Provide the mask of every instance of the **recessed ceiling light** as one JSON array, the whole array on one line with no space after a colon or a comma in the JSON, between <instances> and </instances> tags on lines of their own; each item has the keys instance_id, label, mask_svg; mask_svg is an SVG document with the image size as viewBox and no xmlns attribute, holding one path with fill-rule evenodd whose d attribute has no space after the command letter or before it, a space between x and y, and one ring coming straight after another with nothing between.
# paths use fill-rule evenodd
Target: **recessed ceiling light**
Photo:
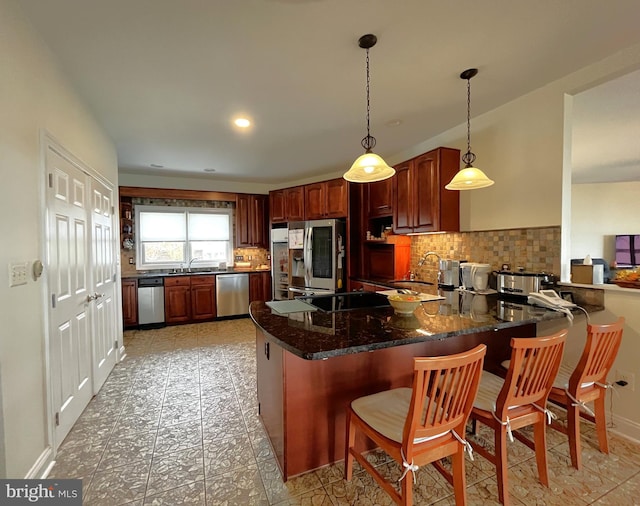
<instances>
[{"instance_id":1,"label":"recessed ceiling light","mask_svg":"<svg viewBox=\"0 0 640 506\"><path fill-rule=\"evenodd\" d=\"M164 166L159 164L152 164L154 163L150 164L150 167L155 168L164 168Z\"/></svg>"},{"instance_id":2,"label":"recessed ceiling light","mask_svg":"<svg viewBox=\"0 0 640 506\"><path fill-rule=\"evenodd\" d=\"M247 128L251 126L251 122L249 119L245 118L237 118L233 121L235 125L241 128Z\"/></svg>"},{"instance_id":3,"label":"recessed ceiling light","mask_svg":"<svg viewBox=\"0 0 640 506\"><path fill-rule=\"evenodd\" d=\"M215 169L211 168L206 168L205 167L204 172L212 173L215 172Z\"/></svg>"},{"instance_id":4,"label":"recessed ceiling light","mask_svg":"<svg viewBox=\"0 0 640 506\"><path fill-rule=\"evenodd\" d=\"M395 120L391 120L386 123L387 126L393 127L398 126L401 124L402 124L402 120L397 119Z\"/></svg>"}]
</instances>

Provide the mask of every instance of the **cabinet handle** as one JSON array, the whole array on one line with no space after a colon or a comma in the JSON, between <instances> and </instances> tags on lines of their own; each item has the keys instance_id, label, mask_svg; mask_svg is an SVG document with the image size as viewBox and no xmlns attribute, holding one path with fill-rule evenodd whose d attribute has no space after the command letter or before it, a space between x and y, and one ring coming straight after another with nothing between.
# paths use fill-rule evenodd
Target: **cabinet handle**
<instances>
[{"instance_id":1,"label":"cabinet handle","mask_svg":"<svg viewBox=\"0 0 640 506\"><path fill-rule=\"evenodd\" d=\"M265 354L268 361L270 358L270 349L269 342L266 342L265 345Z\"/></svg>"}]
</instances>

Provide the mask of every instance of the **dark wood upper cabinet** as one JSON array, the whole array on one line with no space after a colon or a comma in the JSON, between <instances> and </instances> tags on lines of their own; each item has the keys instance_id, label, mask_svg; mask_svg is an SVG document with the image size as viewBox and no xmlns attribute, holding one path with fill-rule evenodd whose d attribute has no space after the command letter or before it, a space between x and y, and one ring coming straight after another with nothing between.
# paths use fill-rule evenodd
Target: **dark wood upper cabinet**
<instances>
[{"instance_id":1,"label":"dark wood upper cabinet","mask_svg":"<svg viewBox=\"0 0 640 506\"><path fill-rule=\"evenodd\" d=\"M298 186L299 187L288 188L284 190L285 200L285 209L287 221L300 221L304 220L304 208L305 204L304 199L304 187Z\"/></svg>"},{"instance_id":2,"label":"dark wood upper cabinet","mask_svg":"<svg viewBox=\"0 0 640 506\"><path fill-rule=\"evenodd\" d=\"M348 186L347 181L341 178L335 179L323 182L310 184L304 186L305 196L305 219L343 218L348 216Z\"/></svg>"},{"instance_id":3,"label":"dark wood upper cabinet","mask_svg":"<svg viewBox=\"0 0 640 506\"><path fill-rule=\"evenodd\" d=\"M271 223L284 223L290 221L300 221L304 220L304 186L289 188L271 191L269 194L269 206Z\"/></svg>"},{"instance_id":4,"label":"dark wood upper cabinet","mask_svg":"<svg viewBox=\"0 0 640 506\"><path fill-rule=\"evenodd\" d=\"M459 231L459 191L445 190L444 186L450 181L460 168L460 150L449 148L438 148L395 166L396 174L394 178L393 225L395 232L399 234L421 232L450 231Z\"/></svg>"},{"instance_id":5,"label":"dark wood upper cabinet","mask_svg":"<svg viewBox=\"0 0 640 506\"><path fill-rule=\"evenodd\" d=\"M392 200L393 194L393 178L389 178L385 180L367 184L366 192L367 196L367 212L369 218L391 216L393 211L393 204Z\"/></svg>"},{"instance_id":6,"label":"dark wood upper cabinet","mask_svg":"<svg viewBox=\"0 0 640 506\"><path fill-rule=\"evenodd\" d=\"M238 194L237 198L236 217L236 247L268 247L268 229L267 218L268 214L267 205L267 195L262 195Z\"/></svg>"},{"instance_id":7,"label":"dark wood upper cabinet","mask_svg":"<svg viewBox=\"0 0 640 506\"><path fill-rule=\"evenodd\" d=\"M285 193L284 190L277 190L269 192L269 206L271 222L273 223L286 222L287 218L285 209L286 203Z\"/></svg>"}]
</instances>

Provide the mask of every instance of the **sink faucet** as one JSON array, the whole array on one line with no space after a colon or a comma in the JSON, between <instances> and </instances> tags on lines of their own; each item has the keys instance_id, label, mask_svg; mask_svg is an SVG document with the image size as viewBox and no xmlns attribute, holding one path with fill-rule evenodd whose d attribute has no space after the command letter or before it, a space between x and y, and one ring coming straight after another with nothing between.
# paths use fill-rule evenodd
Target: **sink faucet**
<instances>
[{"instance_id":1,"label":"sink faucet","mask_svg":"<svg viewBox=\"0 0 640 506\"><path fill-rule=\"evenodd\" d=\"M188 263L188 272L192 272L192 270L191 266L194 261L199 259L199 257L193 257Z\"/></svg>"},{"instance_id":2,"label":"sink faucet","mask_svg":"<svg viewBox=\"0 0 640 506\"><path fill-rule=\"evenodd\" d=\"M436 256L436 257L439 261L441 258L438 254L432 251L429 251L425 253L418 262L418 266L423 266L426 261L426 259L430 256Z\"/></svg>"},{"instance_id":3,"label":"sink faucet","mask_svg":"<svg viewBox=\"0 0 640 506\"><path fill-rule=\"evenodd\" d=\"M432 251L427 251L429 252L424 253L420 260L418 262L418 266L423 266L426 262L427 258L430 256L435 256L438 260L438 262L441 258L438 254ZM438 270L436 281L436 285L440 283L440 270Z\"/></svg>"}]
</instances>

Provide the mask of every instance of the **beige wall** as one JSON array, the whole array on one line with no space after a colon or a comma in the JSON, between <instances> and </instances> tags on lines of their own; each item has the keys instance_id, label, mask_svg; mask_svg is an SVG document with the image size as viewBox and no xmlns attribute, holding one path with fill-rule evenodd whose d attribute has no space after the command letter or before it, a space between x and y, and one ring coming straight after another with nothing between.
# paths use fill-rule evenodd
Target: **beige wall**
<instances>
[{"instance_id":1,"label":"beige wall","mask_svg":"<svg viewBox=\"0 0 640 506\"><path fill-rule=\"evenodd\" d=\"M45 359L45 327L43 309L45 278L35 281L30 279L27 285L9 288L7 265L12 262L24 262L43 257L46 246L44 241L42 217L43 174L40 139L41 131L45 130L76 156L117 186L117 162L114 147L57 67L55 61L23 18L15 0L0 0L0 111L0 172L2 179L0 206L0 235L4 244L0 251L0 386L0 433L0 476L24 478L46 451L49 444L46 422Z\"/></svg>"},{"instance_id":2,"label":"beige wall","mask_svg":"<svg viewBox=\"0 0 640 506\"><path fill-rule=\"evenodd\" d=\"M609 263L615 260L615 234L640 234L640 181L629 182L582 184L572 184L571 221L571 258L584 258L588 253L593 258L603 258Z\"/></svg>"}]
</instances>

